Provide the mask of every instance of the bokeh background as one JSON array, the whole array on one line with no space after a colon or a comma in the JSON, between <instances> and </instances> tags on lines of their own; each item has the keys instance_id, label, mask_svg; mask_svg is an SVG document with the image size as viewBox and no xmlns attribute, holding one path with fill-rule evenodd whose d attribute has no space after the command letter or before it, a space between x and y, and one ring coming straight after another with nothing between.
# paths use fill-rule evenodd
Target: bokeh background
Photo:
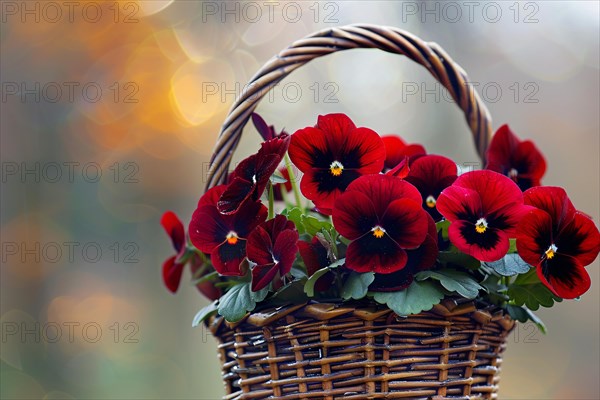
<instances>
[{"instance_id":1,"label":"bokeh background","mask_svg":"<svg viewBox=\"0 0 600 400\"><path fill-rule=\"evenodd\" d=\"M173 250L158 221L163 211L171 208L187 222L203 189L207 162L228 108L250 77L265 61L292 41L321 28L360 22L398 26L441 45L466 70L477 85L494 119L494 129L507 122L520 137L534 140L550 162L544 184L564 186L577 207L599 220L599 91L599 3L595 1L489 2L219 2L147 0L143 1L1 1L1 189L1 398L6 399L216 399L223 395L214 340L201 328L191 329L191 318L206 302L189 282L189 270L177 295L170 295L161 283L160 264ZM322 58L291 74L257 109L269 122L291 131L315 123L318 113L347 112L357 124L424 143L430 152L448 155L462 164L477 161L462 114L423 69L400 57L372 50L357 50ZM597 261L588 267L594 286L580 301L565 302L539 313L550 330L546 337L529 324L521 325L510 338L503 368L502 399L599 399L600 280ZM248 127L238 158L257 149L258 134Z\"/></svg>"}]
</instances>

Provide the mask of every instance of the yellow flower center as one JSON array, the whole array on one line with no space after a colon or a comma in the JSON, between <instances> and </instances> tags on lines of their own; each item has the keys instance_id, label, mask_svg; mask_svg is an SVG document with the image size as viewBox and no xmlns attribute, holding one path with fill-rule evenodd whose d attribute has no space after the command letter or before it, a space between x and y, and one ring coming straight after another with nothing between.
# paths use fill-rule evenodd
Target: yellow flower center
<instances>
[{"instance_id":1,"label":"yellow flower center","mask_svg":"<svg viewBox=\"0 0 600 400\"><path fill-rule=\"evenodd\" d=\"M546 250L545 254L548 260L554 258L555 254L557 251L557 246L553 244Z\"/></svg>"},{"instance_id":2,"label":"yellow flower center","mask_svg":"<svg viewBox=\"0 0 600 400\"><path fill-rule=\"evenodd\" d=\"M333 176L339 176L342 174L344 167L339 161L335 161L331 163L330 167L330 171Z\"/></svg>"},{"instance_id":3,"label":"yellow flower center","mask_svg":"<svg viewBox=\"0 0 600 400\"><path fill-rule=\"evenodd\" d=\"M475 227L476 232L482 234L487 230L488 226L487 221L483 218L481 218L476 222Z\"/></svg>"},{"instance_id":4,"label":"yellow flower center","mask_svg":"<svg viewBox=\"0 0 600 400\"><path fill-rule=\"evenodd\" d=\"M376 238L382 238L386 232L385 229L379 226L376 226L371 229L371 230Z\"/></svg>"},{"instance_id":5,"label":"yellow flower center","mask_svg":"<svg viewBox=\"0 0 600 400\"><path fill-rule=\"evenodd\" d=\"M428 208L434 208L436 205L436 200L434 196L431 195L427 197L425 202Z\"/></svg>"},{"instance_id":6,"label":"yellow flower center","mask_svg":"<svg viewBox=\"0 0 600 400\"><path fill-rule=\"evenodd\" d=\"M232 231L230 231L227 235L226 237L227 243L231 245L235 245L237 242L239 238L236 232Z\"/></svg>"}]
</instances>

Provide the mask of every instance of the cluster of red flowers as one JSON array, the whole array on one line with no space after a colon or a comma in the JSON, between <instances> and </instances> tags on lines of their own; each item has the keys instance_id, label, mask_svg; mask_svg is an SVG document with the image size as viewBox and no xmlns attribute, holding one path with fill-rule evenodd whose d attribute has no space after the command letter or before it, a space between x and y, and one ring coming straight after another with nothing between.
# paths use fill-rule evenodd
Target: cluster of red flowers
<instances>
[{"instance_id":1,"label":"cluster of red flowers","mask_svg":"<svg viewBox=\"0 0 600 400\"><path fill-rule=\"evenodd\" d=\"M257 153L242 161L232 173L227 184L210 189L200 200L189 225L189 237L196 250L209 255L215 270L222 276L244 276L250 271L253 292L269 287L274 291L283 285L300 252L308 277L333 262L322 237L301 237L295 223L282 214L268 219L268 209L260 200L287 152L295 167L302 172L301 193L315 205L315 215L330 216L336 232L346 239L344 268L360 273L375 272L375 279L369 289L373 291L397 291L410 285L416 272L436 267L441 238L436 223L449 220L448 235L451 244L461 252L483 262L492 262L502 259L509 251L510 239L515 239L519 256L536 269L541 282L560 298L576 298L590 287L590 279L584 268L595 259L600 249L600 233L589 217L575 209L564 191L560 188L539 186L546 167L544 158L532 142L519 140L505 124L500 128L490 144L486 169L458 174L457 164L445 157L428 154L420 144L408 145L396 136L380 136L371 129L356 126L345 114L329 114L318 118L316 126L300 129L290 136L284 132L278 134L259 117L253 116L255 125L265 140ZM168 259L163 268L165 283L173 292L178 287L183 267L180 260L187 247L183 228L172 214L166 213L162 222L171 237L178 255ZM321 277L316 288L326 290L335 278L330 274ZM277 188L280 194L293 188L288 184ZM286 179L294 179L284 170Z\"/></svg>"}]
</instances>

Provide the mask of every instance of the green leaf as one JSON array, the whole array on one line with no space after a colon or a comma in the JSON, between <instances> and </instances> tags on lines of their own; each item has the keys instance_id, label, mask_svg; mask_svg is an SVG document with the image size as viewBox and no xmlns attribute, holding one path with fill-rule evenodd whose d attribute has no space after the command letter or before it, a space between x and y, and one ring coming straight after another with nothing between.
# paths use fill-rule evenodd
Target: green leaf
<instances>
[{"instance_id":1,"label":"green leaf","mask_svg":"<svg viewBox=\"0 0 600 400\"><path fill-rule=\"evenodd\" d=\"M547 330L545 325L541 319L530 310L524 307L517 306L511 305L506 305L506 308L509 314L513 319L523 323L530 321L535 323L542 333L546 334Z\"/></svg>"},{"instance_id":2,"label":"green leaf","mask_svg":"<svg viewBox=\"0 0 600 400\"><path fill-rule=\"evenodd\" d=\"M508 295L512 305L521 306L525 305L529 309L534 311L538 310L540 306L547 307L553 306L554 302L561 302L562 298L555 296L540 280L534 267L530 271L524 274L518 275L514 282L508 286Z\"/></svg>"},{"instance_id":3,"label":"green leaf","mask_svg":"<svg viewBox=\"0 0 600 400\"><path fill-rule=\"evenodd\" d=\"M293 265L291 269L290 273L294 279L299 280L306 278L307 278L307 273L305 269L297 265Z\"/></svg>"},{"instance_id":4,"label":"green leaf","mask_svg":"<svg viewBox=\"0 0 600 400\"><path fill-rule=\"evenodd\" d=\"M345 263L345 257L333 263L326 267L322 268L318 270L312 275L309 278L306 282L304 286L304 292L310 297L314 297L314 286L319 278L331 270Z\"/></svg>"},{"instance_id":5,"label":"green leaf","mask_svg":"<svg viewBox=\"0 0 600 400\"><path fill-rule=\"evenodd\" d=\"M416 314L420 312L429 310L444 297L444 293L438 285L429 281L420 282L414 281L409 287L401 291L393 292L378 292L374 294L374 298L378 303L385 304L391 309L399 315L405 315Z\"/></svg>"},{"instance_id":6,"label":"green leaf","mask_svg":"<svg viewBox=\"0 0 600 400\"><path fill-rule=\"evenodd\" d=\"M439 233L441 230L443 240L449 240L448 230L450 225L450 221L446 220L442 220L442 221L436 223L436 229Z\"/></svg>"},{"instance_id":7,"label":"green leaf","mask_svg":"<svg viewBox=\"0 0 600 400\"><path fill-rule=\"evenodd\" d=\"M302 221L303 216L302 211L297 207L295 207L290 210L285 210L281 213L284 215L291 221L295 224L297 230L298 230L299 234L303 234L307 231L306 230Z\"/></svg>"},{"instance_id":8,"label":"green leaf","mask_svg":"<svg viewBox=\"0 0 600 400\"><path fill-rule=\"evenodd\" d=\"M333 227L328 221L320 220L316 217L303 215L302 218L302 222L305 228L306 232L313 236L314 236L323 229L329 230Z\"/></svg>"},{"instance_id":9,"label":"green leaf","mask_svg":"<svg viewBox=\"0 0 600 400\"><path fill-rule=\"evenodd\" d=\"M514 254L508 254L500 260L493 262L485 262L484 264L498 274L502 276L514 276L514 275L527 273L532 267L528 264L517 254L513 253Z\"/></svg>"},{"instance_id":10,"label":"green leaf","mask_svg":"<svg viewBox=\"0 0 600 400\"><path fill-rule=\"evenodd\" d=\"M478 269L481 264L478 260L471 256L464 253L460 252L455 248L453 248L453 251L440 251L438 257L438 258L442 265L453 264L459 265L471 269Z\"/></svg>"},{"instance_id":11,"label":"green leaf","mask_svg":"<svg viewBox=\"0 0 600 400\"><path fill-rule=\"evenodd\" d=\"M446 270L430 271L424 271L416 274L416 279L422 281L428 278L438 280L444 288L451 292L455 292L464 297L470 299L476 298L483 287L474 279L469 274L455 270L445 269Z\"/></svg>"},{"instance_id":12,"label":"green leaf","mask_svg":"<svg viewBox=\"0 0 600 400\"><path fill-rule=\"evenodd\" d=\"M286 183L288 180L277 170L271 175L270 180L273 185L277 184Z\"/></svg>"},{"instance_id":13,"label":"green leaf","mask_svg":"<svg viewBox=\"0 0 600 400\"><path fill-rule=\"evenodd\" d=\"M517 239L512 238L510 239L509 240L509 247L508 254L517 253L516 240Z\"/></svg>"},{"instance_id":14,"label":"green leaf","mask_svg":"<svg viewBox=\"0 0 600 400\"><path fill-rule=\"evenodd\" d=\"M253 301L257 303L263 301L267 296L269 292L270 286L271 285L267 285L267 286L260 290L256 292L250 290L250 295ZM251 290L251 285L250 288Z\"/></svg>"},{"instance_id":15,"label":"green leaf","mask_svg":"<svg viewBox=\"0 0 600 400\"><path fill-rule=\"evenodd\" d=\"M256 305L256 301L254 300L250 286L251 282L243 282L245 283L236 284L220 298L218 306L218 313L224 317L228 322L236 322L243 318L248 311L252 311Z\"/></svg>"},{"instance_id":16,"label":"green leaf","mask_svg":"<svg viewBox=\"0 0 600 400\"><path fill-rule=\"evenodd\" d=\"M359 300L365 297L368 291L369 285L373 282L375 278L375 272L360 273L352 272L344 284L342 288L341 295L344 300L353 299Z\"/></svg>"},{"instance_id":17,"label":"green leaf","mask_svg":"<svg viewBox=\"0 0 600 400\"><path fill-rule=\"evenodd\" d=\"M196 327L197 326L206 319L217 312L217 305L218 301L213 302L207 306L201 309L195 316L192 323L192 327Z\"/></svg>"}]
</instances>

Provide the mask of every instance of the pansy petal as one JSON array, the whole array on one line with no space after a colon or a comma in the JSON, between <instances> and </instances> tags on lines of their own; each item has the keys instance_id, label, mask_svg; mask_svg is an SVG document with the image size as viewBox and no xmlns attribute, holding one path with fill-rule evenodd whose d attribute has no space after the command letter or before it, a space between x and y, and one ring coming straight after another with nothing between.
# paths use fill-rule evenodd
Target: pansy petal
<instances>
[{"instance_id":1,"label":"pansy petal","mask_svg":"<svg viewBox=\"0 0 600 400\"><path fill-rule=\"evenodd\" d=\"M600 234L597 227L590 218L582 213L577 212L569 224L564 227L556 239L556 245L560 253L574 257L581 266L586 266L592 263L597 257L600 250Z\"/></svg>"},{"instance_id":2,"label":"pansy petal","mask_svg":"<svg viewBox=\"0 0 600 400\"><path fill-rule=\"evenodd\" d=\"M530 177L538 179L538 180L542 178L546 171L546 162L543 156L532 141L527 140L520 143L518 145L513 156L513 160L518 160L520 166L518 166L518 173L525 173Z\"/></svg>"},{"instance_id":3,"label":"pansy petal","mask_svg":"<svg viewBox=\"0 0 600 400\"><path fill-rule=\"evenodd\" d=\"M507 174L511 167L511 157L519 142L518 138L514 134L507 124L500 127L493 136L487 151L487 162L486 169L492 170L502 174Z\"/></svg>"},{"instance_id":4,"label":"pansy petal","mask_svg":"<svg viewBox=\"0 0 600 400\"><path fill-rule=\"evenodd\" d=\"M356 127L352 120L346 115L342 113L332 113L325 115L319 115L317 121L317 128L327 133L329 138L333 138L336 143L340 143L348 132L354 130Z\"/></svg>"},{"instance_id":5,"label":"pansy petal","mask_svg":"<svg viewBox=\"0 0 600 400\"><path fill-rule=\"evenodd\" d=\"M550 216L546 211L537 209L532 210L522 219L517 228L516 235L517 242L516 243L519 256L530 265L538 265L541 261L544 254L553 242L552 231L552 220Z\"/></svg>"},{"instance_id":6,"label":"pansy petal","mask_svg":"<svg viewBox=\"0 0 600 400\"><path fill-rule=\"evenodd\" d=\"M274 128L269 126L265 121L260 115L256 113L252 113L251 117L253 124L255 128L265 141L271 139L275 136Z\"/></svg>"},{"instance_id":7,"label":"pansy petal","mask_svg":"<svg viewBox=\"0 0 600 400\"><path fill-rule=\"evenodd\" d=\"M459 220L468 220L479 217L482 213L482 208L481 199L478 193L474 190L454 185L452 185L441 192L441 193L437 200L436 205L437 210L448 220L452 222Z\"/></svg>"},{"instance_id":8,"label":"pansy petal","mask_svg":"<svg viewBox=\"0 0 600 400\"><path fill-rule=\"evenodd\" d=\"M381 139L377 133L370 129L361 127L348 132L345 136L343 146L340 150L340 162L347 168L354 168L362 175L379 173L383 168L386 155L385 151L385 147Z\"/></svg>"},{"instance_id":9,"label":"pansy petal","mask_svg":"<svg viewBox=\"0 0 600 400\"><path fill-rule=\"evenodd\" d=\"M205 205L195 210L189 225L189 230L190 240L197 249L205 253L212 253L225 239L231 228L228 224L230 220L218 212L215 206Z\"/></svg>"},{"instance_id":10,"label":"pansy petal","mask_svg":"<svg viewBox=\"0 0 600 400\"><path fill-rule=\"evenodd\" d=\"M381 137L385 147L386 151L386 155L385 168L391 169L398 165L406 155L401 151L406 147L406 143L398 136L387 135Z\"/></svg>"},{"instance_id":11,"label":"pansy petal","mask_svg":"<svg viewBox=\"0 0 600 400\"><path fill-rule=\"evenodd\" d=\"M283 276L289 273L296 258L296 255L298 251L298 245L299 233L294 229L285 229L277 237L273 249L273 255L276 261L278 261L278 266L281 276Z\"/></svg>"},{"instance_id":12,"label":"pansy petal","mask_svg":"<svg viewBox=\"0 0 600 400\"><path fill-rule=\"evenodd\" d=\"M399 199L391 202L382 218L380 223L390 237L401 247L405 249L417 248L424 240L428 232L428 215L422 208L420 202L418 203L411 199Z\"/></svg>"},{"instance_id":13,"label":"pansy petal","mask_svg":"<svg viewBox=\"0 0 600 400\"><path fill-rule=\"evenodd\" d=\"M386 172L386 175L394 176L399 178L404 179L409 175L410 171L409 163L409 159L406 155L397 165Z\"/></svg>"},{"instance_id":14,"label":"pansy petal","mask_svg":"<svg viewBox=\"0 0 600 400\"><path fill-rule=\"evenodd\" d=\"M267 230L262 226L258 226L248 235L247 250L247 256L249 260L259 265L272 263L274 262L272 250L273 250L272 240Z\"/></svg>"},{"instance_id":15,"label":"pansy petal","mask_svg":"<svg viewBox=\"0 0 600 400\"><path fill-rule=\"evenodd\" d=\"M184 264L180 264L175 262L177 256L173 256L166 260L163 264L162 269L162 273L163 281L166 287L173 293L177 291L180 284L184 266Z\"/></svg>"},{"instance_id":16,"label":"pansy petal","mask_svg":"<svg viewBox=\"0 0 600 400\"><path fill-rule=\"evenodd\" d=\"M252 275L252 281L251 290L255 292L261 290L270 284L276 276L278 272L278 268L277 264L273 263L267 264L254 266L251 271Z\"/></svg>"},{"instance_id":17,"label":"pansy petal","mask_svg":"<svg viewBox=\"0 0 600 400\"><path fill-rule=\"evenodd\" d=\"M184 227L181 221L174 212L170 211L166 211L161 218L161 224L171 239L173 246L177 252L180 252L185 245L185 232Z\"/></svg>"},{"instance_id":18,"label":"pansy petal","mask_svg":"<svg viewBox=\"0 0 600 400\"><path fill-rule=\"evenodd\" d=\"M198 208L205 205L209 205L216 206L220 198L227 187L227 185L218 185L208 190L199 200L197 207Z\"/></svg>"},{"instance_id":19,"label":"pansy petal","mask_svg":"<svg viewBox=\"0 0 600 400\"><path fill-rule=\"evenodd\" d=\"M242 205L252 194L256 188L256 184L239 176L235 176L220 198L217 204L218 210L223 214L233 214L237 212Z\"/></svg>"},{"instance_id":20,"label":"pansy petal","mask_svg":"<svg viewBox=\"0 0 600 400\"><path fill-rule=\"evenodd\" d=\"M327 254L327 250L320 242L317 237L313 237L311 242L303 241L298 241L297 246L298 244L299 251L306 267L308 276L312 276L316 271L329 265L330 261Z\"/></svg>"},{"instance_id":21,"label":"pansy petal","mask_svg":"<svg viewBox=\"0 0 600 400\"><path fill-rule=\"evenodd\" d=\"M376 210L372 202L370 197L362 192L346 192L339 197L334 208L332 217L335 228L342 236L350 240L354 240L369 232L375 226L379 223L379 221Z\"/></svg>"},{"instance_id":22,"label":"pansy petal","mask_svg":"<svg viewBox=\"0 0 600 400\"><path fill-rule=\"evenodd\" d=\"M549 214L552 220L554 232L558 233L563 227L571 222L575 215L576 210L564 189L559 187L544 186L546 187L535 187L528 190L524 194L524 198L525 204L530 205L539 209L543 210Z\"/></svg>"},{"instance_id":23,"label":"pansy petal","mask_svg":"<svg viewBox=\"0 0 600 400\"><path fill-rule=\"evenodd\" d=\"M458 177L453 186L458 186L473 190L477 192L481 199L482 209L485 214L490 214L514 207L523 204L523 194L517 185L509 178L496 172L488 170L479 170L465 173Z\"/></svg>"},{"instance_id":24,"label":"pansy petal","mask_svg":"<svg viewBox=\"0 0 600 400\"><path fill-rule=\"evenodd\" d=\"M579 264L575 258L562 254L558 253L550 260L546 260L537 267L537 274L540 279L553 293L562 298L567 299L573 299L578 297L585 293L591 286L591 280L585 268Z\"/></svg>"},{"instance_id":25,"label":"pansy petal","mask_svg":"<svg viewBox=\"0 0 600 400\"><path fill-rule=\"evenodd\" d=\"M421 202L421 196L418 190L411 184L399 178L393 176L379 175L366 175L356 180L349 185L346 192L361 192L369 197L372 201L377 211L378 215L383 215L389 204L394 200L404 198L410 199L420 204Z\"/></svg>"},{"instance_id":26,"label":"pansy petal","mask_svg":"<svg viewBox=\"0 0 600 400\"><path fill-rule=\"evenodd\" d=\"M375 236L368 234L350 243L347 250L345 266L350 269L361 273L374 271L372 272L387 274L397 271L405 267L408 258L406 252L402 249L390 238L386 235L381 238L376 238Z\"/></svg>"},{"instance_id":27,"label":"pansy petal","mask_svg":"<svg viewBox=\"0 0 600 400\"><path fill-rule=\"evenodd\" d=\"M244 274L240 267L240 265L244 260L246 256L246 240L239 238L235 244L230 244L226 241L217 247L211 254L211 260L215 269L220 274L226 276L241 276Z\"/></svg>"},{"instance_id":28,"label":"pansy petal","mask_svg":"<svg viewBox=\"0 0 600 400\"><path fill-rule=\"evenodd\" d=\"M233 230L241 237L245 237L257 226L266 220L268 214L268 210L261 202L249 201L245 202L234 215L230 216L233 220Z\"/></svg>"},{"instance_id":29,"label":"pansy petal","mask_svg":"<svg viewBox=\"0 0 600 400\"><path fill-rule=\"evenodd\" d=\"M323 213L330 215L332 215L325 210L333 210L336 200L343 192L339 189L335 188L335 189L326 191L321 188L320 176L323 171L316 169L310 169L305 172L300 183L300 188L303 195L308 199L314 202L317 208Z\"/></svg>"},{"instance_id":30,"label":"pansy petal","mask_svg":"<svg viewBox=\"0 0 600 400\"><path fill-rule=\"evenodd\" d=\"M305 173L312 168L329 168L333 156L328 146L325 132L317 128L309 127L296 131L291 137L291 142L288 150L290 158L294 165L301 171Z\"/></svg>"},{"instance_id":31,"label":"pansy petal","mask_svg":"<svg viewBox=\"0 0 600 400\"><path fill-rule=\"evenodd\" d=\"M449 229L449 237L452 243L462 252L484 262L491 262L499 260L507 254L509 247L509 238L502 230L492 229L488 229L483 233L478 233L475 228L475 225L469 222L460 220L451 223Z\"/></svg>"}]
</instances>

